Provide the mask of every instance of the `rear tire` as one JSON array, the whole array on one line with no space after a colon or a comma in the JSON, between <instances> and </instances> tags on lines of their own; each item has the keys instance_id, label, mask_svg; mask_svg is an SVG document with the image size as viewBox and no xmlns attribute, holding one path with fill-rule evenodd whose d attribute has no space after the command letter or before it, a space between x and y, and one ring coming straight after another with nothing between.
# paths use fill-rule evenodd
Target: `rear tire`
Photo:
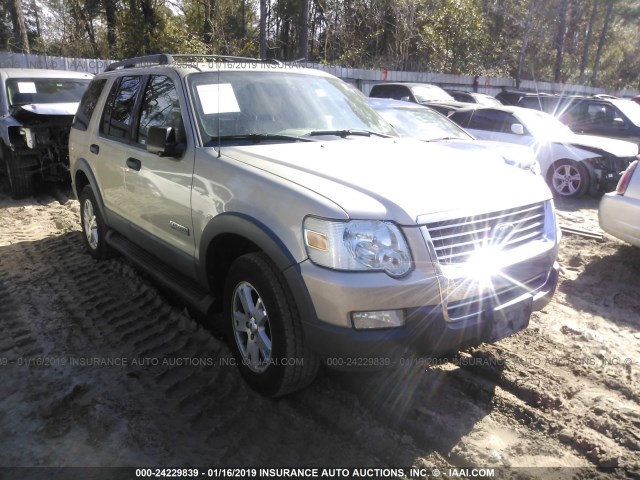
<instances>
[{"instance_id":1,"label":"rear tire","mask_svg":"<svg viewBox=\"0 0 640 480\"><path fill-rule=\"evenodd\" d=\"M583 165L572 160L564 159L556 162L552 165L549 171L547 180L552 191L556 196L567 198L577 198L585 194L589 188L590 182L590 176L587 168Z\"/></svg>"},{"instance_id":2,"label":"rear tire","mask_svg":"<svg viewBox=\"0 0 640 480\"><path fill-rule=\"evenodd\" d=\"M15 199L19 199L33 195L34 180L32 172L23 172L19 164L19 158L13 151L6 147L3 147L3 155L5 172L8 179L12 198Z\"/></svg>"},{"instance_id":3,"label":"rear tire","mask_svg":"<svg viewBox=\"0 0 640 480\"><path fill-rule=\"evenodd\" d=\"M82 234L85 246L90 255L99 260L108 258L110 253L109 248L105 241L105 237L107 228L99 208L93 191L90 185L86 185L82 190L79 196Z\"/></svg>"},{"instance_id":4,"label":"rear tire","mask_svg":"<svg viewBox=\"0 0 640 480\"><path fill-rule=\"evenodd\" d=\"M304 388L314 380L320 364L319 358L304 345L301 323L294 300L281 274L264 253L251 253L240 257L233 262L225 282L224 297L224 321L227 338L242 376L252 389L266 396L279 397Z\"/></svg>"}]
</instances>

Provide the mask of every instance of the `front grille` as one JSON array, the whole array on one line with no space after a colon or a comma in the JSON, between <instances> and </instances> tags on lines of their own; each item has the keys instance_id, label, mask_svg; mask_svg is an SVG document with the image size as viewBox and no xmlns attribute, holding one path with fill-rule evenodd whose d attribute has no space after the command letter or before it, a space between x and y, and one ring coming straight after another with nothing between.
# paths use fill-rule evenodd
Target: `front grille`
<instances>
[{"instance_id":1,"label":"front grille","mask_svg":"<svg viewBox=\"0 0 640 480\"><path fill-rule=\"evenodd\" d=\"M447 303L447 313L451 321L456 321L479 316L486 310L507 303L524 294L533 294L543 286L547 279L547 273L543 273L521 283L515 283L509 287L503 289L498 292L492 292L486 295L466 299Z\"/></svg>"},{"instance_id":2,"label":"front grille","mask_svg":"<svg viewBox=\"0 0 640 480\"><path fill-rule=\"evenodd\" d=\"M511 249L531 241L544 238L545 203L534 204L502 211L476 215L470 217L427 223L426 227L434 247L439 262L444 265L465 263L474 252L489 246L495 246L502 249Z\"/></svg>"}]
</instances>

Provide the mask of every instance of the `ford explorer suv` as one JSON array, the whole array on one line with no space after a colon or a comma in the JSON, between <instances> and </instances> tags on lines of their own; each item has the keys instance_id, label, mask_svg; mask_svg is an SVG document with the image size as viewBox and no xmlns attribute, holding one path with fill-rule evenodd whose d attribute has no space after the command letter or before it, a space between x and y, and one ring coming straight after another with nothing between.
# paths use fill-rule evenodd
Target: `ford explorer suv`
<instances>
[{"instance_id":1,"label":"ford explorer suv","mask_svg":"<svg viewBox=\"0 0 640 480\"><path fill-rule=\"evenodd\" d=\"M32 69L0 69L0 132L1 142L0 153L1 157L0 168L8 179L13 198L21 198L31 194L36 181L69 181L68 139L70 126L82 95L92 78L91 74L78 72Z\"/></svg>"},{"instance_id":2,"label":"ford explorer suv","mask_svg":"<svg viewBox=\"0 0 640 480\"><path fill-rule=\"evenodd\" d=\"M161 54L116 62L94 78L80 104L70 135L70 153L73 187L79 200L83 239L89 253L98 260L118 251L163 286L176 292L187 304L220 321L243 377L254 390L275 398L309 385L321 364L343 369L390 367L416 354L437 355L504 338L527 327L532 310L541 309L552 297L558 277L557 251L559 238L550 190L540 177L497 161L485 163L446 145L394 137L392 128L346 83L326 73L273 62L218 56L199 57Z\"/></svg>"}]
</instances>

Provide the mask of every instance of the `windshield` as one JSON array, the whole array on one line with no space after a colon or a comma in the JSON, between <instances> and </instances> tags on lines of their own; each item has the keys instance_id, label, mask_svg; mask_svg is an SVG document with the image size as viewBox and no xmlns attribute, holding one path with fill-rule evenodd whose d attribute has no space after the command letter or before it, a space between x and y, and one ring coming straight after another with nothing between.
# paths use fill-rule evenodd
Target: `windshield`
<instances>
[{"instance_id":1,"label":"windshield","mask_svg":"<svg viewBox=\"0 0 640 480\"><path fill-rule=\"evenodd\" d=\"M616 100L612 100L612 103L622 111L625 116L635 125L640 125L640 105L630 100L618 99Z\"/></svg>"},{"instance_id":2,"label":"windshield","mask_svg":"<svg viewBox=\"0 0 640 480\"><path fill-rule=\"evenodd\" d=\"M337 78L291 72L257 70L249 71L232 71L197 73L191 74L188 78L199 128L205 145L219 138L269 134L274 135L299 137L326 131L367 131L375 134L394 135L393 129L366 103L366 98Z\"/></svg>"},{"instance_id":3,"label":"windshield","mask_svg":"<svg viewBox=\"0 0 640 480\"><path fill-rule=\"evenodd\" d=\"M569 128L554 117L546 113L531 109L520 108L514 115L533 136L537 138L547 139L554 138L559 138L576 135Z\"/></svg>"},{"instance_id":4,"label":"windshield","mask_svg":"<svg viewBox=\"0 0 640 480\"><path fill-rule=\"evenodd\" d=\"M9 100L10 106L14 106L32 104L57 103L74 103L79 102L84 92L90 83L90 79L61 78L10 78L6 80L7 96Z\"/></svg>"},{"instance_id":5,"label":"windshield","mask_svg":"<svg viewBox=\"0 0 640 480\"><path fill-rule=\"evenodd\" d=\"M408 137L415 138L426 141L430 141L444 139L461 139L470 140L474 138L461 128L443 116L438 114L427 108L412 108L398 107L396 108L385 108L377 110L387 122L389 122L402 137Z\"/></svg>"},{"instance_id":6,"label":"windshield","mask_svg":"<svg viewBox=\"0 0 640 480\"><path fill-rule=\"evenodd\" d=\"M449 102L454 100L453 97L441 88L435 85L419 85L411 87L411 90L416 99L419 103L426 102Z\"/></svg>"}]
</instances>

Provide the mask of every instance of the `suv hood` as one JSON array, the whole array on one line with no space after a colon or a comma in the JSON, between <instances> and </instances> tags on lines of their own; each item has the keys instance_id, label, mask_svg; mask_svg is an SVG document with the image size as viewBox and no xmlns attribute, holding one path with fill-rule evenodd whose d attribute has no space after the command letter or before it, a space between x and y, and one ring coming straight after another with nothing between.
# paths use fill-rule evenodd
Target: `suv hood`
<instances>
[{"instance_id":1,"label":"suv hood","mask_svg":"<svg viewBox=\"0 0 640 480\"><path fill-rule=\"evenodd\" d=\"M489 155L499 155L505 163L527 170L531 170L537 162L533 149L527 146L487 140L462 140L447 140L446 143L450 146L454 146L463 150L466 150L468 154L473 154L478 151L485 152Z\"/></svg>"},{"instance_id":2,"label":"suv hood","mask_svg":"<svg viewBox=\"0 0 640 480\"><path fill-rule=\"evenodd\" d=\"M69 103L55 103L33 104L28 104L12 107L11 112L13 117L22 122L37 121L47 120L51 117L60 118L71 117L65 120L71 120L76 113L79 103L77 102L73 102Z\"/></svg>"},{"instance_id":3,"label":"suv hood","mask_svg":"<svg viewBox=\"0 0 640 480\"><path fill-rule=\"evenodd\" d=\"M538 202L552 198L549 189L540 177L504 164L495 154L489 155L468 152L447 145L400 139L349 138L345 140L270 144L234 147L222 147L223 156L243 162L288 180L315 192L335 202L351 218L392 220L403 225L415 225L418 218L426 215L449 216L463 216L483 212L495 211Z\"/></svg>"}]
</instances>

